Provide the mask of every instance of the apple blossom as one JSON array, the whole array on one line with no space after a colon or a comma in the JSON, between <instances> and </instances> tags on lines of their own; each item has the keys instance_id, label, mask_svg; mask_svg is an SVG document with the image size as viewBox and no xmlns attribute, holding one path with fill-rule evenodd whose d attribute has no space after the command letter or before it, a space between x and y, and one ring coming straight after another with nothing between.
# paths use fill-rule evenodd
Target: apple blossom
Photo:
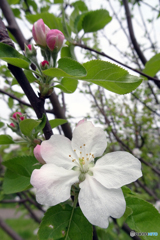
<instances>
[{"instance_id":1,"label":"apple blossom","mask_svg":"<svg viewBox=\"0 0 160 240\"><path fill-rule=\"evenodd\" d=\"M45 25L42 19L39 19L38 21L34 23L32 31L33 37L36 43L40 45L45 47L47 43L46 42L46 36L48 32L51 29L46 25Z\"/></svg>"},{"instance_id":2,"label":"apple blossom","mask_svg":"<svg viewBox=\"0 0 160 240\"><path fill-rule=\"evenodd\" d=\"M36 198L39 203L53 206L69 199L70 195L71 186L76 183L79 183L80 191L78 197L79 205L86 218L93 224L103 228L107 228L109 223L109 217L119 218L124 214L126 206L125 200L121 188L123 185L128 184L134 181L138 178L142 176L140 161L128 152L118 151L109 153L103 156L94 163L94 159L102 155L106 149L107 143L105 133L102 128L96 127L89 121L81 121L76 127L73 132L73 137L71 141L67 138L61 135L54 135L48 140L42 142L40 150L41 156L45 160L46 164L39 169L34 170L31 176L31 184L37 189Z\"/></svg>"},{"instance_id":3,"label":"apple blossom","mask_svg":"<svg viewBox=\"0 0 160 240\"><path fill-rule=\"evenodd\" d=\"M63 44L64 38L64 36L62 32L56 29L53 29L49 31L48 32L46 37L47 45L51 51L58 52L61 48Z\"/></svg>"}]
</instances>

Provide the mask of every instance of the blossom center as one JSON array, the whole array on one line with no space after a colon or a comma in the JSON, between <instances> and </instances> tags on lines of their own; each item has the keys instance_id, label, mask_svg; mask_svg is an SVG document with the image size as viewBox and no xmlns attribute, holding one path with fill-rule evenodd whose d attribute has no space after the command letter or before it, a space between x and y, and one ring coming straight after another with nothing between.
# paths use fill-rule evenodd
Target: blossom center
<instances>
[{"instance_id":1,"label":"blossom center","mask_svg":"<svg viewBox=\"0 0 160 240\"><path fill-rule=\"evenodd\" d=\"M85 174L88 173L89 175L93 175L92 171L90 171L90 168L94 166L94 154L90 153L87 153L86 151L86 147L85 149L86 144L82 144L84 145L80 146L78 150L74 149L74 150L76 157L77 158L72 158L72 157L70 154L69 156L72 160L72 162L74 162L76 166L71 169L77 171L81 172L80 173L80 176L84 176L82 178L86 179L85 178Z\"/></svg>"}]
</instances>

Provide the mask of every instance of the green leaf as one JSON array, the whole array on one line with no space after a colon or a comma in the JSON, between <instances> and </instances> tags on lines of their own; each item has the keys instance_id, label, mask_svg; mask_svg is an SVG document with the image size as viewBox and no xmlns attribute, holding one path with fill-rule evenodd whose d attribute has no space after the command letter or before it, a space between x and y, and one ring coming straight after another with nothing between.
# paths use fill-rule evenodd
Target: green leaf
<instances>
[{"instance_id":1,"label":"green leaf","mask_svg":"<svg viewBox=\"0 0 160 240\"><path fill-rule=\"evenodd\" d=\"M34 133L35 131L35 135L36 134L42 131L45 126L46 122L46 117L44 113L41 119L38 119L41 121L37 127L36 126Z\"/></svg>"},{"instance_id":2,"label":"green leaf","mask_svg":"<svg viewBox=\"0 0 160 240\"><path fill-rule=\"evenodd\" d=\"M127 218L126 222L132 230L134 230L137 232L157 232L159 237L160 233L160 215L156 208L151 204L141 199L133 197L127 197L126 200L127 206L132 209L133 213ZM141 236L141 239L146 240L153 240L153 236Z\"/></svg>"},{"instance_id":3,"label":"green leaf","mask_svg":"<svg viewBox=\"0 0 160 240\"><path fill-rule=\"evenodd\" d=\"M18 4L20 0L7 0L7 1L10 5L13 4Z\"/></svg>"},{"instance_id":4,"label":"green leaf","mask_svg":"<svg viewBox=\"0 0 160 240\"><path fill-rule=\"evenodd\" d=\"M78 31L75 24L75 20L77 17L78 15L79 17L79 11L78 7L75 7L74 11L72 12L70 16L70 20L69 24L71 28L71 30L75 33L79 32Z\"/></svg>"},{"instance_id":5,"label":"green leaf","mask_svg":"<svg viewBox=\"0 0 160 240\"><path fill-rule=\"evenodd\" d=\"M157 74L156 73L160 71L160 53L157 54L150 59L146 64L144 70L143 68L143 73L144 73L151 76L152 77L153 77Z\"/></svg>"},{"instance_id":6,"label":"green leaf","mask_svg":"<svg viewBox=\"0 0 160 240\"><path fill-rule=\"evenodd\" d=\"M38 233L38 239L40 240L59 239L67 240L71 239L76 240L92 240L92 226L84 216L80 209L81 208L77 208L73 211L72 207L68 205L59 205L49 208L43 217Z\"/></svg>"},{"instance_id":7,"label":"green leaf","mask_svg":"<svg viewBox=\"0 0 160 240\"><path fill-rule=\"evenodd\" d=\"M0 43L0 59L1 59L6 62L18 67L28 69L31 62L30 61L30 60L21 54L12 47L6 44L2 43Z\"/></svg>"},{"instance_id":8,"label":"green leaf","mask_svg":"<svg viewBox=\"0 0 160 240\"><path fill-rule=\"evenodd\" d=\"M7 135L0 135L0 142L1 146L3 144L11 144L15 143L12 138L11 136Z\"/></svg>"},{"instance_id":9,"label":"green leaf","mask_svg":"<svg viewBox=\"0 0 160 240\"><path fill-rule=\"evenodd\" d=\"M73 6L78 8L81 12L88 11L88 9L86 5L83 1L77 1L75 2L70 5L74 5Z\"/></svg>"},{"instance_id":10,"label":"green leaf","mask_svg":"<svg viewBox=\"0 0 160 240\"><path fill-rule=\"evenodd\" d=\"M54 119L49 121L52 129L60 125L64 125L63 124L67 123L67 120L63 119Z\"/></svg>"},{"instance_id":11,"label":"green leaf","mask_svg":"<svg viewBox=\"0 0 160 240\"><path fill-rule=\"evenodd\" d=\"M141 83L142 79L138 77L131 75L125 70L118 66L109 62L107 62L99 60L93 60L83 64L83 65L87 71L87 76L78 79L83 80L94 83L105 88L110 91L120 94L125 94L130 92L137 88Z\"/></svg>"},{"instance_id":12,"label":"green leaf","mask_svg":"<svg viewBox=\"0 0 160 240\"><path fill-rule=\"evenodd\" d=\"M85 68L78 62L72 59L68 58L61 58L58 62L58 68L63 70L64 71L68 74L74 76L80 77L81 76L85 76L87 73Z\"/></svg>"},{"instance_id":13,"label":"green leaf","mask_svg":"<svg viewBox=\"0 0 160 240\"><path fill-rule=\"evenodd\" d=\"M82 27L82 23L84 18L86 14L87 13L83 13L80 15L76 17L78 18L76 18L74 23L75 27L79 33L80 30L81 32Z\"/></svg>"},{"instance_id":14,"label":"green leaf","mask_svg":"<svg viewBox=\"0 0 160 240\"><path fill-rule=\"evenodd\" d=\"M68 93L73 93L76 89L78 84L78 80L70 78L64 78L61 80L61 84L59 84L53 87L55 87L61 89L63 92Z\"/></svg>"},{"instance_id":15,"label":"green leaf","mask_svg":"<svg viewBox=\"0 0 160 240\"><path fill-rule=\"evenodd\" d=\"M91 11L85 14L85 15L82 22L82 27L86 33L89 32L94 32L104 28L106 24L107 24L111 21L112 17L110 16L108 11L103 9L98 9L100 10L92 11Z\"/></svg>"},{"instance_id":16,"label":"green leaf","mask_svg":"<svg viewBox=\"0 0 160 240\"><path fill-rule=\"evenodd\" d=\"M0 122L0 128L2 128L5 124L2 122Z\"/></svg>"},{"instance_id":17,"label":"green leaf","mask_svg":"<svg viewBox=\"0 0 160 240\"><path fill-rule=\"evenodd\" d=\"M24 70L24 72L29 82L32 83L37 81L37 78L35 77L34 76L32 72L33 71L28 70ZM18 83L18 82L17 81L17 83ZM13 84L12 83L12 85L13 85Z\"/></svg>"},{"instance_id":18,"label":"green leaf","mask_svg":"<svg viewBox=\"0 0 160 240\"><path fill-rule=\"evenodd\" d=\"M63 2L63 0L54 0L54 4L62 4Z\"/></svg>"},{"instance_id":19,"label":"green leaf","mask_svg":"<svg viewBox=\"0 0 160 240\"><path fill-rule=\"evenodd\" d=\"M21 13L19 9L17 8L12 8L12 9L14 16L20 19L21 19Z\"/></svg>"},{"instance_id":20,"label":"green leaf","mask_svg":"<svg viewBox=\"0 0 160 240\"><path fill-rule=\"evenodd\" d=\"M33 24L40 19L43 19L44 23L51 29L58 29L63 32L63 28L62 26L61 19L54 16L54 14L46 12L41 12L43 13L34 14L36 15L30 14L26 15L27 20L32 24Z\"/></svg>"},{"instance_id":21,"label":"green leaf","mask_svg":"<svg viewBox=\"0 0 160 240\"><path fill-rule=\"evenodd\" d=\"M32 132L32 130L36 128L41 122L41 120L27 119L23 119L25 120L21 121L19 125L20 127L21 132L26 136L30 136Z\"/></svg>"},{"instance_id":22,"label":"green leaf","mask_svg":"<svg viewBox=\"0 0 160 240\"><path fill-rule=\"evenodd\" d=\"M8 63L21 68L28 69L31 62L30 61L30 60L21 54L12 47L6 44L2 43L0 43L0 59L1 59L7 62Z\"/></svg>"},{"instance_id":23,"label":"green leaf","mask_svg":"<svg viewBox=\"0 0 160 240\"><path fill-rule=\"evenodd\" d=\"M35 157L33 156L22 156L20 157L19 157L3 162L3 166L4 165L8 168L5 174L3 185L3 189L6 194L14 193L18 192L23 191L31 187L30 182L30 178L31 174L34 169L38 169L42 166L40 164L36 164L38 163Z\"/></svg>"},{"instance_id":24,"label":"green leaf","mask_svg":"<svg viewBox=\"0 0 160 240\"><path fill-rule=\"evenodd\" d=\"M75 78L75 77L77 78L85 76L87 73L85 68L81 64L74 60L69 58L61 58L58 62L58 68L51 68L43 71L44 74L48 76L60 78L61 77L72 78L70 77Z\"/></svg>"},{"instance_id":25,"label":"green leaf","mask_svg":"<svg viewBox=\"0 0 160 240\"><path fill-rule=\"evenodd\" d=\"M117 219L117 222L120 227L122 227L123 223L126 221L127 217L131 215L133 212L131 208L128 207L127 206L124 214L121 218Z\"/></svg>"},{"instance_id":26,"label":"green leaf","mask_svg":"<svg viewBox=\"0 0 160 240\"><path fill-rule=\"evenodd\" d=\"M72 58L70 50L71 49L67 46L68 47L63 47L61 50L61 58L67 57Z\"/></svg>"},{"instance_id":27,"label":"green leaf","mask_svg":"<svg viewBox=\"0 0 160 240\"><path fill-rule=\"evenodd\" d=\"M14 101L13 103L13 98L11 98L9 97L8 101L8 105L11 110L13 107Z\"/></svg>"}]
</instances>

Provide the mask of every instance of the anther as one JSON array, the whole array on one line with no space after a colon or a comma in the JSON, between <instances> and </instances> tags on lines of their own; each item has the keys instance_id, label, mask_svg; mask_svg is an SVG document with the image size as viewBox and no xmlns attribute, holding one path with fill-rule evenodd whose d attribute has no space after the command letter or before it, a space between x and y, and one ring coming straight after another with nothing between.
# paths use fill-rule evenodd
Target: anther
<instances>
[{"instance_id":1,"label":"anther","mask_svg":"<svg viewBox=\"0 0 160 240\"><path fill-rule=\"evenodd\" d=\"M88 154L85 155L88 156Z\"/></svg>"},{"instance_id":2,"label":"anther","mask_svg":"<svg viewBox=\"0 0 160 240\"><path fill-rule=\"evenodd\" d=\"M76 152L75 148L74 151L75 152Z\"/></svg>"},{"instance_id":3,"label":"anther","mask_svg":"<svg viewBox=\"0 0 160 240\"><path fill-rule=\"evenodd\" d=\"M75 162L76 160L77 159L73 159L72 162Z\"/></svg>"},{"instance_id":4,"label":"anther","mask_svg":"<svg viewBox=\"0 0 160 240\"><path fill-rule=\"evenodd\" d=\"M71 157L71 155L68 156Z\"/></svg>"},{"instance_id":5,"label":"anther","mask_svg":"<svg viewBox=\"0 0 160 240\"><path fill-rule=\"evenodd\" d=\"M79 153L82 154L82 152Z\"/></svg>"},{"instance_id":6,"label":"anther","mask_svg":"<svg viewBox=\"0 0 160 240\"><path fill-rule=\"evenodd\" d=\"M85 146L85 144L82 145Z\"/></svg>"},{"instance_id":7,"label":"anther","mask_svg":"<svg viewBox=\"0 0 160 240\"><path fill-rule=\"evenodd\" d=\"M90 158L87 158L87 162L89 159Z\"/></svg>"},{"instance_id":8,"label":"anther","mask_svg":"<svg viewBox=\"0 0 160 240\"><path fill-rule=\"evenodd\" d=\"M82 148L82 146L79 147Z\"/></svg>"}]
</instances>

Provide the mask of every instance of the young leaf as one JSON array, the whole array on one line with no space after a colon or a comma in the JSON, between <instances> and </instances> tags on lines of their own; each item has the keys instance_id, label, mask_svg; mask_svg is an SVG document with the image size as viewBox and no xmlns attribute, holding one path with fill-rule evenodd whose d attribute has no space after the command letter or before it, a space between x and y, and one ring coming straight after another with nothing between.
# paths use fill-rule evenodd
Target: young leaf
<instances>
[{"instance_id":1,"label":"young leaf","mask_svg":"<svg viewBox=\"0 0 160 240\"><path fill-rule=\"evenodd\" d=\"M75 2L70 5L74 5L73 6L78 8L81 12L88 11L88 9L86 5L83 1L77 1Z\"/></svg>"},{"instance_id":2,"label":"young leaf","mask_svg":"<svg viewBox=\"0 0 160 240\"><path fill-rule=\"evenodd\" d=\"M133 213L130 215L128 217L126 221L126 222L132 230L134 230L137 232L157 232L159 237L160 233L160 229L159 225L160 221L160 215L156 208L151 204L141 199L134 197L127 197L126 199L126 203L128 207L132 209ZM146 240L152 240L153 238L153 236L141 236L141 239Z\"/></svg>"},{"instance_id":3,"label":"young leaf","mask_svg":"<svg viewBox=\"0 0 160 240\"><path fill-rule=\"evenodd\" d=\"M4 123L2 122L0 122L0 127L1 129L4 125Z\"/></svg>"},{"instance_id":4,"label":"young leaf","mask_svg":"<svg viewBox=\"0 0 160 240\"><path fill-rule=\"evenodd\" d=\"M89 32L94 32L104 28L106 24L107 24L111 21L112 17L110 16L108 11L103 9L98 9L100 10L92 11L91 11L85 14L85 15L82 22L82 27L86 33Z\"/></svg>"},{"instance_id":5,"label":"young leaf","mask_svg":"<svg viewBox=\"0 0 160 240\"><path fill-rule=\"evenodd\" d=\"M64 71L68 74L74 76L80 77L81 76L85 76L87 73L85 68L78 62L72 59L68 58L61 58L58 62L58 68L63 70Z\"/></svg>"},{"instance_id":6,"label":"young leaf","mask_svg":"<svg viewBox=\"0 0 160 240\"><path fill-rule=\"evenodd\" d=\"M33 129L35 129L41 122L41 120L28 119L24 119L26 120L21 121L19 125L20 125L21 132L26 136L30 136L31 133Z\"/></svg>"},{"instance_id":7,"label":"young leaf","mask_svg":"<svg viewBox=\"0 0 160 240\"><path fill-rule=\"evenodd\" d=\"M28 69L29 69L29 66L31 62L30 61L30 60L21 54L12 47L6 44L2 43L0 43L0 59L1 59L7 62L8 63L21 68Z\"/></svg>"},{"instance_id":8,"label":"young leaf","mask_svg":"<svg viewBox=\"0 0 160 240\"><path fill-rule=\"evenodd\" d=\"M144 69L143 72L144 73L153 77L155 76L158 71L160 71L160 53L157 54L150 59L146 64Z\"/></svg>"},{"instance_id":9,"label":"young leaf","mask_svg":"<svg viewBox=\"0 0 160 240\"><path fill-rule=\"evenodd\" d=\"M56 85L55 87L61 89L63 92L68 93L73 93L76 89L78 84L78 80L70 78L64 78L61 80L61 84Z\"/></svg>"},{"instance_id":10,"label":"young leaf","mask_svg":"<svg viewBox=\"0 0 160 240\"><path fill-rule=\"evenodd\" d=\"M43 72L45 75L53 77L62 77L71 78L69 77L75 78L75 77L77 78L86 76L87 73L85 67L76 61L70 58L61 58L58 62L58 68L53 68L45 70Z\"/></svg>"},{"instance_id":11,"label":"young leaf","mask_svg":"<svg viewBox=\"0 0 160 240\"><path fill-rule=\"evenodd\" d=\"M63 124L67 123L67 120L63 119L54 119L49 121L52 129L60 125L64 125Z\"/></svg>"},{"instance_id":12,"label":"young leaf","mask_svg":"<svg viewBox=\"0 0 160 240\"><path fill-rule=\"evenodd\" d=\"M0 135L0 145L5 144L11 144L15 143L11 136L7 135Z\"/></svg>"},{"instance_id":13,"label":"young leaf","mask_svg":"<svg viewBox=\"0 0 160 240\"><path fill-rule=\"evenodd\" d=\"M92 240L92 226L84 216L79 207L74 210L71 206L67 205L58 205L48 209L43 218L38 232L38 238L39 240L60 239L67 240L71 239L78 240Z\"/></svg>"},{"instance_id":14,"label":"young leaf","mask_svg":"<svg viewBox=\"0 0 160 240\"><path fill-rule=\"evenodd\" d=\"M31 187L30 182L30 178L26 177L27 176L20 175L8 169L7 169L5 173L3 184L3 190L5 194L9 194L19 192L26 190L30 187Z\"/></svg>"},{"instance_id":15,"label":"young leaf","mask_svg":"<svg viewBox=\"0 0 160 240\"><path fill-rule=\"evenodd\" d=\"M3 162L3 163L7 168L7 172L6 170L5 175L3 185L3 189L6 194L8 194L22 191L30 187L31 187L30 182L30 178L31 174L34 169L39 169L41 165L39 164L34 156L22 156Z\"/></svg>"},{"instance_id":16,"label":"young leaf","mask_svg":"<svg viewBox=\"0 0 160 240\"><path fill-rule=\"evenodd\" d=\"M87 71L87 76L83 77L81 77L78 79L94 83L105 88L110 91L120 94L125 94L130 92L137 88L141 83L142 79L138 77L131 75L125 70L118 66L109 62L107 62L99 60L93 60L83 64L83 65Z\"/></svg>"},{"instance_id":17,"label":"young leaf","mask_svg":"<svg viewBox=\"0 0 160 240\"><path fill-rule=\"evenodd\" d=\"M40 19L43 19L44 23L51 29L58 29L63 32L63 28L62 26L61 19L54 16L54 14L47 12L41 12L43 13L34 14L36 15L31 14L27 14L26 17L28 21L32 24L33 24Z\"/></svg>"},{"instance_id":18,"label":"young leaf","mask_svg":"<svg viewBox=\"0 0 160 240\"><path fill-rule=\"evenodd\" d=\"M46 117L44 113L41 119L38 119L42 121L39 123L39 124L35 129L35 134L36 134L42 131L45 126L46 122Z\"/></svg>"}]
</instances>

